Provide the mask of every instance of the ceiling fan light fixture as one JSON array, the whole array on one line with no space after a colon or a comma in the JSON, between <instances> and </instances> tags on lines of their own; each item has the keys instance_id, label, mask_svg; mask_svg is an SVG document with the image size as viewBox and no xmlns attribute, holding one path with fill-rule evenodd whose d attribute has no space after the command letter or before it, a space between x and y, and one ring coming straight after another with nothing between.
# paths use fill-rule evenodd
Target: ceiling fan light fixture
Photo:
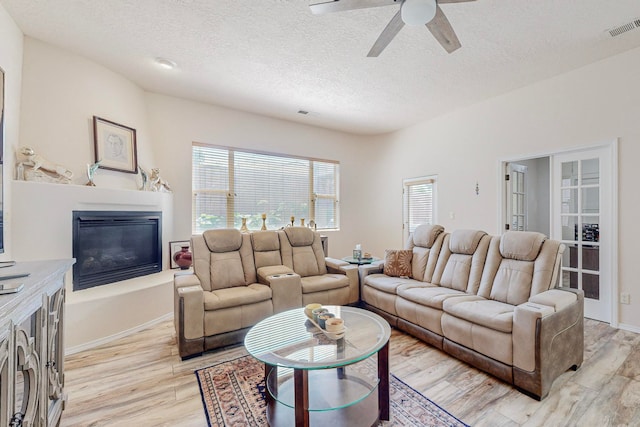
<instances>
[{"instance_id":1,"label":"ceiling fan light fixture","mask_svg":"<svg viewBox=\"0 0 640 427\"><path fill-rule=\"evenodd\" d=\"M404 0L401 6L401 17L403 22L408 25L421 26L431 21L436 16L436 0Z\"/></svg>"}]
</instances>

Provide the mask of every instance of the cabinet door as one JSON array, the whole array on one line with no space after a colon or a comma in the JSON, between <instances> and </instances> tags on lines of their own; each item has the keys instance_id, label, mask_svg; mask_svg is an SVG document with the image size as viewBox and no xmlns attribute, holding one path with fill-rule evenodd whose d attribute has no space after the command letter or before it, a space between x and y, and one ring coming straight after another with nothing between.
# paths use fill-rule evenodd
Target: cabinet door
<instances>
[{"instance_id":1,"label":"cabinet door","mask_svg":"<svg viewBox=\"0 0 640 427\"><path fill-rule=\"evenodd\" d=\"M0 329L0 427L8 427L13 413L10 409L13 401L12 395L13 389L12 383L13 381L13 374L10 368L12 364L11 350L13 346L11 340L11 332L12 324L4 325Z\"/></svg>"},{"instance_id":2,"label":"cabinet door","mask_svg":"<svg viewBox=\"0 0 640 427\"><path fill-rule=\"evenodd\" d=\"M64 362L63 329L64 297L65 299L64 288L62 288L52 296L48 297L45 305L48 309L46 332L47 339L46 358L46 371L45 375L46 395L44 401L47 402L47 425L57 425L61 417L65 396L63 392L64 382Z\"/></svg>"},{"instance_id":3,"label":"cabinet door","mask_svg":"<svg viewBox=\"0 0 640 427\"><path fill-rule=\"evenodd\" d=\"M39 310L22 323L15 327L14 335L15 339L14 396L14 411L13 418L16 422L21 421L23 427L39 426L45 424L42 417L40 391L42 370L41 372L39 339L41 328L41 310Z\"/></svg>"}]
</instances>

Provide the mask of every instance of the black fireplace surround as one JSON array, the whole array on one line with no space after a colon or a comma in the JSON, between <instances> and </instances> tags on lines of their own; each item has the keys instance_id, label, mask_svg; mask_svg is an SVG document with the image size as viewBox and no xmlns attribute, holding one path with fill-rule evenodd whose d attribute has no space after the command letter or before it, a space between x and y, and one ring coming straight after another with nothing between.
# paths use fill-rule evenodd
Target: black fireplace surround
<instances>
[{"instance_id":1,"label":"black fireplace surround","mask_svg":"<svg viewBox=\"0 0 640 427\"><path fill-rule=\"evenodd\" d=\"M73 211L73 255L76 261L73 267L73 290L75 291L159 272L162 270L162 212L136 211Z\"/></svg>"}]
</instances>

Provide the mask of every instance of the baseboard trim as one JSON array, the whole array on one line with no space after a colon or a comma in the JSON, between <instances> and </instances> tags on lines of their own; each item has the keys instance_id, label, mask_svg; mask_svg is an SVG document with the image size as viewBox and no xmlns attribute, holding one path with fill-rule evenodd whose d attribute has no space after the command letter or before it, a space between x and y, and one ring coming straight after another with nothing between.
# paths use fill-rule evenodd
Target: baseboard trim
<instances>
[{"instance_id":1,"label":"baseboard trim","mask_svg":"<svg viewBox=\"0 0 640 427\"><path fill-rule=\"evenodd\" d=\"M158 318L152 320L145 323L118 333L79 345L65 349L65 356L71 355L83 351L88 350L124 337L125 337L142 330L147 329L159 323L172 319L174 315L172 311Z\"/></svg>"},{"instance_id":2,"label":"baseboard trim","mask_svg":"<svg viewBox=\"0 0 640 427\"><path fill-rule=\"evenodd\" d=\"M636 333L640 334L640 327L632 325L620 323L618 325L618 329L620 329Z\"/></svg>"}]
</instances>

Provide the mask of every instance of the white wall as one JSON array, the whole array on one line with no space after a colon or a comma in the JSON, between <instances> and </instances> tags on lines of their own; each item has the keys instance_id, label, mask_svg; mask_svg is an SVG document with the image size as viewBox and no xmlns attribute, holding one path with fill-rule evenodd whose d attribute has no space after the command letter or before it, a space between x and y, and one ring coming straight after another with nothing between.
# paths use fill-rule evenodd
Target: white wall
<instances>
[{"instance_id":1,"label":"white wall","mask_svg":"<svg viewBox=\"0 0 640 427\"><path fill-rule=\"evenodd\" d=\"M28 146L52 162L62 165L74 172L73 183L81 185L87 183L86 166L95 162L92 120L93 115L136 129L138 160L141 165L156 164L155 155L157 148L153 146L149 133L144 92L141 88L123 77L92 61L32 38L25 37L20 145ZM96 186L136 190L138 179L137 175L99 169L95 179Z\"/></svg>"},{"instance_id":2,"label":"white wall","mask_svg":"<svg viewBox=\"0 0 640 427\"><path fill-rule=\"evenodd\" d=\"M19 137L20 110L22 77L23 34L1 4L0 6L0 66L5 73L4 149L4 164L2 181L8 183L12 179L13 173L11 154L18 143ZM4 185L4 192L3 217L4 224L9 224L12 218L11 211L11 185ZM5 253L0 256L1 260L13 259L11 241L12 236L11 227L4 226L4 239Z\"/></svg>"},{"instance_id":3,"label":"white wall","mask_svg":"<svg viewBox=\"0 0 640 427\"><path fill-rule=\"evenodd\" d=\"M478 228L491 233L499 233L500 167L500 160L531 157L556 151L604 143L619 138L619 281L620 291L631 293L631 305L620 305L620 323L640 330L640 265L637 261L640 232L637 219L640 202L636 180L636 173L640 159L640 104L636 101L640 96L640 49L636 49L571 72L486 101L426 123L420 124L383 137L386 142L382 155L386 160L383 166L368 176L373 188L387 200L397 201L380 210L369 205L369 221L374 225L386 223L400 224L402 216L400 185L401 178L438 174L438 214L440 221L447 229ZM377 229L371 244L376 252L388 247L401 245L401 234L396 226ZM474 189L477 180L480 187L480 195L476 197ZM449 212L455 212L455 220L449 219Z\"/></svg>"},{"instance_id":4,"label":"white wall","mask_svg":"<svg viewBox=\"0 0 640 427\"><path fill-rule=\"evenodd\" d=\"M163 175L170 183L175 196L175 240L187 240L191 234L191 150L192 142L198 142L340 161L340 231L322 233L328 235L330 256L340 258L349 255L354 245L367 233L367 208L371 203L374 190L368 186L363 177L373 163L371 152L375 147L363 144L366 138L257 115L150 93L146 97L153 138L159 148L156 153Z\"/></svg>"}]
</instances>

